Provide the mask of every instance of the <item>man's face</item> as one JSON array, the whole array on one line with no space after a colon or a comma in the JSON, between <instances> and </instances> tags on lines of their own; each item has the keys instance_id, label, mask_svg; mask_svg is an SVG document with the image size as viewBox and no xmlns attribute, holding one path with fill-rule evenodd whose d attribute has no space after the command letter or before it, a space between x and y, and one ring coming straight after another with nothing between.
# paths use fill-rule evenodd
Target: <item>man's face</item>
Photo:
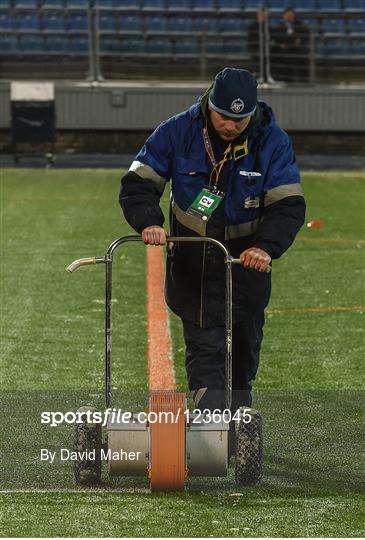
<instances>
[{"instance_id":1,"label":"man's face","mask_svg":"<svg viewBox=\"0 0 365 540\"><path fill-rule=\"evenodd\" d=\"M250 122L251 116L236 120L215 111L209 107L211 121L213 126L215 130L218 134L221 139L225 141L232 141L244 131Z\"/></svg>"}]
</instances>

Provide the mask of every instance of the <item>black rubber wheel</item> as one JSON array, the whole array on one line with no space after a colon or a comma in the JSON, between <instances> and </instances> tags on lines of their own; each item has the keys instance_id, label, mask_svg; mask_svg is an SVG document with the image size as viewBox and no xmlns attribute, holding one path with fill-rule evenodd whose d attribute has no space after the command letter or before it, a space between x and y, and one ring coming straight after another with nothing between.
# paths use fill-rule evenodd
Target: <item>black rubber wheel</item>
<instances>
[{"instance_id":1,"label":"black rubber wheel","mask_svg":"<svg viewBox=\"0 0 365 540\"><path fill-rule=\"evenodd\" d=\"M242 419L236 423L236 447L235 476L236 484L243 486L250 486L258 484L262 478L263 460L263 451L262 422L261 417L258 411L246 408L245 410L251 417L250 423L244 423ZM244 408L241 408L241 414Z\"/></svg>"},{"instance_id":2,"label":"black rubber wheel","mask_svg":"<svg viewBox=\"0 0 365 540\"><path fill-rule=\"evenodd\" d=\"M77 460L74 461L74 479L77 484L87 485L99 483L101 478L101 453L102 435L100 423L87 423L86 413L82 418L83 423L75 423L74 430L74 451L77 452ZM96 409L90 406L84 406L77 411L80 413L85 413L88 411L96 411Z\"/></svg>"}]
</instances>

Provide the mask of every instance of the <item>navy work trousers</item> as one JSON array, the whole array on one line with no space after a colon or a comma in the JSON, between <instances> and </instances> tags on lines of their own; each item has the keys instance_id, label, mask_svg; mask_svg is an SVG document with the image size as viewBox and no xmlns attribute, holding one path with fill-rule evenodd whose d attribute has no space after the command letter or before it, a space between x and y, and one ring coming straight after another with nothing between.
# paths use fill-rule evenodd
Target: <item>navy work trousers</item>
<instances>
[{"instance_id":1,"label":"navy work trousers","mask_svg":"<svg viewBox=\"0 0 365 540\"><path fill-rule=\"evenodd\" d=\"M189 387L193 394L196 407L201 410L205 409L225 409L225 392L226 378L225 374L226 350L226 334L224 326L219 326L203 328L186 321L182 321L186 348L186 369ZM263 335L264 313L260 312L252 315L244 321L232 325L232 411L237 410L241 405L250 406L252 402L251 391L251 381L255 379L259 363L259 355Z\"/></svg>"}]
</instances>

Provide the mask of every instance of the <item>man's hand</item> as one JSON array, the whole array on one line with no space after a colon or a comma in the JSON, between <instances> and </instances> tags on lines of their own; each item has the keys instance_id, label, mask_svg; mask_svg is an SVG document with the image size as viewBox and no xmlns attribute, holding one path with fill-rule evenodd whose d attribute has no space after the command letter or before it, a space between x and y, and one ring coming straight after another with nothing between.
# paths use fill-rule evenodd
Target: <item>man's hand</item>
<instances>
[{"instance_id":1,"label":"man's hand","mask_svg":"<svg viewBox=\"0 0 365 540\"><path fill-rule=\"evenodd\" d=\"M256 270L260 272L265 272L269 265L271 261L271 257L264 251L259 248L252 247L246 250L240 254L240 258L241 262L244 267Z\"/></svg>"},{"instance_id":2,"label":"man's hand","mask_svg":"<svg viewBox=\"0 0 365 540\"><path fill-rule=\"evenodd\" d=\"M146 245L165 245L166 241L167 234L163 227L157 226L149 226L143 230L141 235L143 240Z\"/></svg>"}]
</instances>

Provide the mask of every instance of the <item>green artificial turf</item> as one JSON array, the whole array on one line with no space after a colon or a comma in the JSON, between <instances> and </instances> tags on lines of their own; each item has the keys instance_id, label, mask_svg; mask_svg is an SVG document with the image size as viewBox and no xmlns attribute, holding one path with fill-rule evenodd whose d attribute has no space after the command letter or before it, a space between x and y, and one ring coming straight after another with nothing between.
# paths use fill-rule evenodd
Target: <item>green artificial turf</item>
<instances>
[{"instance_id":1,"label":"green artificial turf","mask_svg":"<svg viewBox=\"0 0 365 540\"><path fill-rule=\"evenodd\" d=\"M64 267L76 258L103 255L111 240L133 232L123 221L117 201L120 171L1 170L1 357L0 370L1 435L0 489L21 492L0 494L0 535L12 536L363 536L363 479L364 461L360 450L364 427L364 372L363 368L364 330L364 175L360 173L303 173L303 184L308 204L307 220L321 219L323 228L303 228L292 248L273 267L273 293L266 319L261 365L255 387L255 404L263 414L265 443L265 476L261 486L249 490L235 487L232 466L227 478L189 478L185 494L149 494L147 478L109 480L104 472L101 490L74 493L71 463L40 463L39 448L70 447L72 433L68 426L53 428L39 424L41 410L73 410L85 402L103 406L104 314L104 266L81 268L69 276ZM138 243L129 243L115 251L114 280L113 385L118 406L136 411L146 406L148 395L146 355L145 272L145 247ZM179 320L173 315L171 321L176 378L179 388L186 390L181 332ZM62 491L58 493L20 493L33 489Z\"/></svg>"}]
</instances>

